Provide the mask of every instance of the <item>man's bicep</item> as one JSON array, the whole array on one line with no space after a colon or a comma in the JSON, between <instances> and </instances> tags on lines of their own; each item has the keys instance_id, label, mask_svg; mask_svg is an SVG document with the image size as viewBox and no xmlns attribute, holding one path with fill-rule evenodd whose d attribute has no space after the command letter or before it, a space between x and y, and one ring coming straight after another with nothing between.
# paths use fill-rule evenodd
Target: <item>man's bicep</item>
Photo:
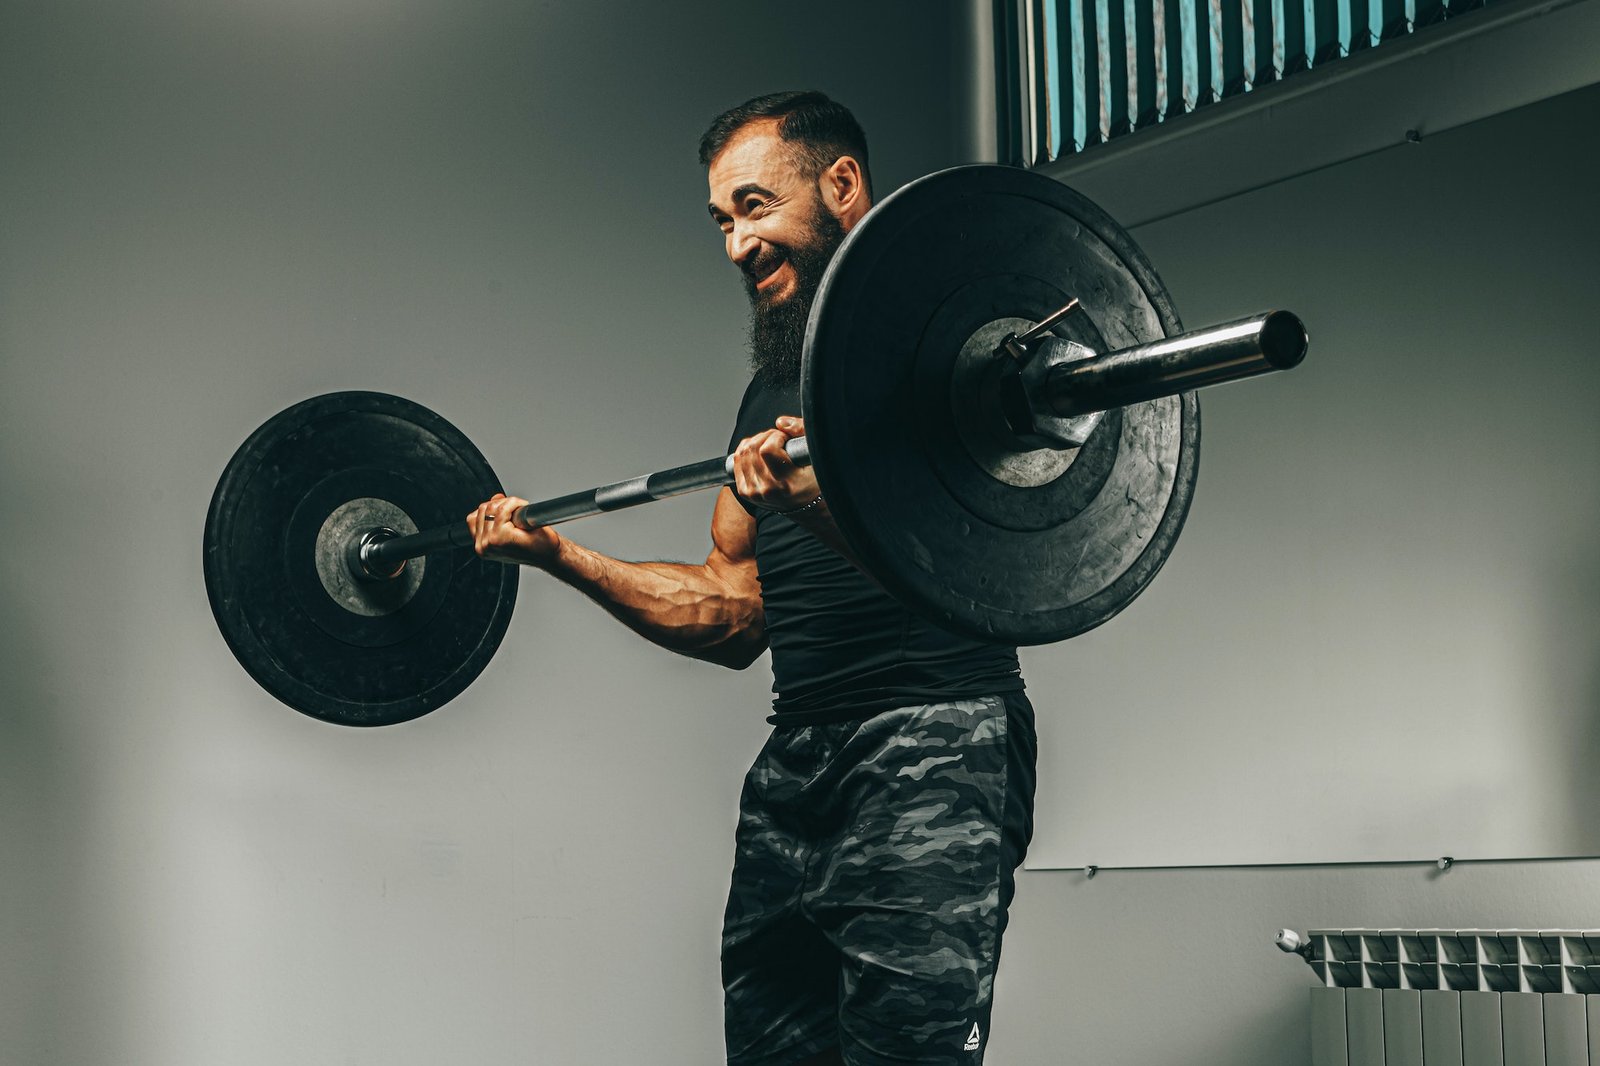
<instances>
[{"instance_id":1,"label":"man's bicep","mask_svg":"<svg viewBox=\"0 0 1600 1066\"><path fill-rule=\"evenodd\" d=\"M711 532L713 545L711 553L707 561L708 565L716 569L731 568L747 572L750 579L754 581L756 573L755 543L756 535L756 523L730 488L725 487L719 492L713 515Z\"/></svg>"},{"instance_id":2,"label":"man's bicep","mask_svg":"<svg viewBox=\"0 0 1600 1066\"><path fill-rule=\"evenodd\" d=\"M706 564L706 570L720 585L730 609L736 606L743 619L738 628L736 643L740 649L739 654L723 663L741 668L748 665L767 647L761 589L755 553L756 521L730 489L724 488L719 494L713 516L712 529L713 547Z\"/></svg>"}]
</instances>

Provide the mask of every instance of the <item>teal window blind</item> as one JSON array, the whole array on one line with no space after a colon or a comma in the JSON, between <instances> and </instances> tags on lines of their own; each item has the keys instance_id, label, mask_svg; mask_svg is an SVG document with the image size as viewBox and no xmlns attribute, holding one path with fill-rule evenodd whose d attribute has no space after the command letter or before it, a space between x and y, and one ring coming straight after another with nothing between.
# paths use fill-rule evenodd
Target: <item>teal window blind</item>
<instances>
[{"instance_id":1,"label":"teal window blind","mask_svg":"<svg viewBox=\"0 0 1600 1066\"><path fill-rule=\"evenodd\" d=\"M1484 5L1485 0L994 0L1000 159L1014 164L1035 165L1067 157L1133 131L1169 121L1413 33Z\"/></svg>"}]
</instances>

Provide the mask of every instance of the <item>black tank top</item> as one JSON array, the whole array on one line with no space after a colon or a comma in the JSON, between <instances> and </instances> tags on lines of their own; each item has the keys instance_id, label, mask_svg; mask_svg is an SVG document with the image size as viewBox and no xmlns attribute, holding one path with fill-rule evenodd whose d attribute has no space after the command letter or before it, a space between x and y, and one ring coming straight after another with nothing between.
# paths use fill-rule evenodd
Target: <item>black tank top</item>
<instances>
[{"instance_id":1,"label":"black tank top","mask_svg":"<svg viewBox=\"0 0 1600 1066\"><path fill-rule=\"evenodd\" d=\"M863 718L892 707L1018 691L1023 688L1015 648L976 642L941 629L902 606L836 552L788 518L742 502L757 524L756 551L774 679L773 723L805 724ZM744 438L773 427L778 416L801 414L797 387L771 387L757 380L748 386L728 450Z\"/></svg>"}]
</instances>

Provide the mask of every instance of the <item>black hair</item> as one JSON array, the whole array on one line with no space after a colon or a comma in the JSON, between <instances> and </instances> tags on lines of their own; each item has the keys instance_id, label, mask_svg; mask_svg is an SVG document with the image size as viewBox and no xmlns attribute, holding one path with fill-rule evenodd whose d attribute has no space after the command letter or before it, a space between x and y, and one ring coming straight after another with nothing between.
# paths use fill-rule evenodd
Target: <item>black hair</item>
<instances>
[{"instance_id":1,"label":"black hair","mask_svg":"<svg viewBox=\"0 0 1600 1066\"><path fill-rule=\"evenodd\" d=\"M724 112L716 117L701 138L699 146L699 162L706 167L722 151L737 132L750 123L759 119L776 118L779 137L794 149L797 165L808 178L814 178L839 158L848 155L860 164L865 190L870 200L872 189L865 134L850 110L817 90L794 90L759 96Z\"/></svg>"}]
</instances>

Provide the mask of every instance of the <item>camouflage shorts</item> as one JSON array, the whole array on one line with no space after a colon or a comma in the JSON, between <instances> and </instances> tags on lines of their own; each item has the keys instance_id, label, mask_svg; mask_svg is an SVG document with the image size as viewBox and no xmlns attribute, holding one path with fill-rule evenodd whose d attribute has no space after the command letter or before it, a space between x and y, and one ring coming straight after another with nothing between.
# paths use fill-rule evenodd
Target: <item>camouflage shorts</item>
<instances>
[{"instance_id":1,"label":"camouflage shorts","mask_svg":"<svg viewBox=\"0 0 1600 1066\"><path fill-rule=\"evenodd\" d=\"M746 777L741 802L732 885L724 922L722 954L728 1063L740 1066L785 1066L837 1045L850 1066L898 1063L981 1063L988 1038L992 985L1017 866L1031 836L1035 749L1032 711L1023 693L889 710L864 721L775 729Z\"/></svg>"}]
</instances>

